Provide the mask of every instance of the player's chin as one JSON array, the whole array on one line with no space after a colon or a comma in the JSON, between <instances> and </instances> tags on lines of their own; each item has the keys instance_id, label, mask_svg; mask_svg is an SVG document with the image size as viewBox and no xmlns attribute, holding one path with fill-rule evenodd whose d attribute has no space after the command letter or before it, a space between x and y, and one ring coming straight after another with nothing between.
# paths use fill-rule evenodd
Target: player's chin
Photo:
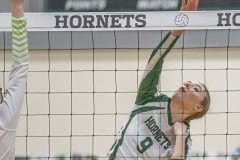
<instances>
[{"instance_id":1,"label":"player's chin","mask_svg":"<svg viewBox=\"0 0 240 160\"><path fill-rule=\"evenodd\" d=\"M183 97L183 93L185 93L179 90L177 90L173 93L172 98L182 98Z\"/></svg>"}]
</instances>

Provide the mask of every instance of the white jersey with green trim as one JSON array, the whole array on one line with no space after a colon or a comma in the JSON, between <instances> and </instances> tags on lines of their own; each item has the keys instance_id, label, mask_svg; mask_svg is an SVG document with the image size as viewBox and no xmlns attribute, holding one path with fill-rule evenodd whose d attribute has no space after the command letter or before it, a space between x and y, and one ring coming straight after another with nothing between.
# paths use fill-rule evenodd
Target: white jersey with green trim
<instances>
[{"instance_id":1,"label":"white jersey with green trim","mask_svg":"<svg viewBox=\"0 0 240 160\"><path fill-rule=\"evenodd\" d=\"M172 123L170 109L170 103L171 99L163 94L159 94L157 90L159 79L160 74L162 70L164 59L173 47L179 37L175 37L169 32L163 39L159 44L153 51L150 57L142 80L140 84L135 104L135 107L130 116L128 121L122 129L119 136L110 150L108 157L109 157L109 160L154 160L159 160L171 159L174 150L175 144L175 137L173 132ZM189 131L189 126L188 124L187 136L185 144L185 155L186 159L190 159L191 141Z\"/></svg>"},{"instance_id":2,"label":"white jersey with green trim","mask_svg":"<svg viewBox=\"0 0 240 160\"><path fill-rule=\"evenodd\" d=\"M174 150L175 144L175 138L172 127L171 112L170 114L169 104L170 100L166 95L162 95L158 98L163 102L150 102L145 105L141 106L136 106L136 109L132 112L128 121L125 125L121 130L119 137L111 149L109 153L109 159L113 159L138 160L158 160L171 159ZM188 127L187 138L185 143L186 151L186 156L190 154L191 144L191 140L189 134L189 129Z\"/></svg>"},{"instance_id":3,"label":"white jersey with green trim","mask_svg":"<svg viewBox=\"0 0 240 160\"><path fill-rule=\"evenodd\" d=\"M15 160L15 140L17 124L19 119L23 101L26 90L26 85L28 69L29 58L28 51L28 44L26 26L26 21L23 17L19 18L14 18L13 16L12 21L12 28L13 26L12 35L12 58L14 63L10 72L9 78L7 82L6 93L2 103L0 105L0 160Z\"/></svg>"}]
</instances>

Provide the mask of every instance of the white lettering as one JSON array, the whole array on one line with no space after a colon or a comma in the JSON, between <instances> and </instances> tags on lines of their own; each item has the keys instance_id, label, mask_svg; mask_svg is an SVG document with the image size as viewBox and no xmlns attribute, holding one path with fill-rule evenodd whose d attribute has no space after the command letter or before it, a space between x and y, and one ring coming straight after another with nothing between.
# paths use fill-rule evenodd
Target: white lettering
<instances>
[{"instance_id":1,"label":"white lettering","mask_svg":"<svg viewBox=\"0 0 240 160\"><path fill-rule=\"evenodd\" d=\"M138 0L138 2L136 8L140 10L149 10L153 9L152 10L156 9L169 10L173 10L177 9L179 2L178 0Z\"/></svg>"},{"instance_id":2,"label":"white lettering","mask_svg":"<svg viewBox=\"0 0 240 160\"><path fill-rule=\"evenodd\" d=\"M65 10L69 11L70 10L75 10L73 11L82 10L102 10L106 8L107 0L90 0L92 1L86 0L67 0L65 6Z\"/></svg>"}]
</instances>

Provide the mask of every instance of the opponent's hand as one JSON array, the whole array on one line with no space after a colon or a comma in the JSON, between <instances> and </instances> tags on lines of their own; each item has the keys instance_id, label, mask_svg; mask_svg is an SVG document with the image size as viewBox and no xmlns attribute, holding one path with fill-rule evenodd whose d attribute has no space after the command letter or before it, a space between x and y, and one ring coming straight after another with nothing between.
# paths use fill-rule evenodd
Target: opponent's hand
<instances>
[{"instance_id":1,"label":"opponent's hand","mask_svg":"<svg viewBox=\"0 0 240 160\"><path fill-rule=\"evenodd\" d=\"M9 0L10 2L11 7L12 15L16 17L22 17L24 14L24 0Z\"/></svg>"},{"instance_id":2,"label":"opponent's hand","mask_svg":"<svg viewBox=\"0 0 240 160\"><path fill-rule=\"evenodd\" d=\"M173 125L173 129L175 137L176 136L186 136L187 131L187 127L186 124L178 122L175 122Z\"/></svg>"}]
</instances>

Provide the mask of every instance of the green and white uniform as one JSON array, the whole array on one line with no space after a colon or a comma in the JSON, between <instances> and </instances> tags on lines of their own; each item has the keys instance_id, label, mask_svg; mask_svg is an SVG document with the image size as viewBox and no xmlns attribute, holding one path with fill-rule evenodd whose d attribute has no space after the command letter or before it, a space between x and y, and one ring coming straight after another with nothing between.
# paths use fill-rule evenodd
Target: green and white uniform
<instances>
[{"instance_id":1,"label":"green and white uniform","mask_svg":"<svg viewBox=\"0 0 240 160\"><path fill-rule=\"evenodd\" d=\"M158 93L157 88L159 77L161 72L164 59L177 41L178 37L175 37L168 33L161 43L154 49L151 55L147 65L146 70L144 74L142 82L141 82L136 100L134 109L131 113L128 121L125 125L120 131L120 135L112 147L110 151L108 156L110 160L160 160L171 159L174 150L175 144L175 137L172 128L172 120L170 110L170 105L171 99L165 95ZM190 153L191 141L189 131L189 124L188 127L187 136L185 144L185 152L186 158ZM157 51L160 49L161 54Z\"/></svg>"},{"instance_id":2,"label":"green and white uniform","mask_svg":"<svg viewBox=\"0 0 240 160\"><path fill-rule=\"evenodd\" d=\"M28 44L26 26L26 21L23 17L19 18L14 18L13 16L12 21L12 28L13 26L12 35L12 58L14 63L10 72L9 78L7 82L6 93L2 104L0 104L0 160L15 160L15 141L16 131L17 125L21 110L24 97L26 90L26 85L28 69L29 58L28 49Z\"/></svg>"}]
</instances>

